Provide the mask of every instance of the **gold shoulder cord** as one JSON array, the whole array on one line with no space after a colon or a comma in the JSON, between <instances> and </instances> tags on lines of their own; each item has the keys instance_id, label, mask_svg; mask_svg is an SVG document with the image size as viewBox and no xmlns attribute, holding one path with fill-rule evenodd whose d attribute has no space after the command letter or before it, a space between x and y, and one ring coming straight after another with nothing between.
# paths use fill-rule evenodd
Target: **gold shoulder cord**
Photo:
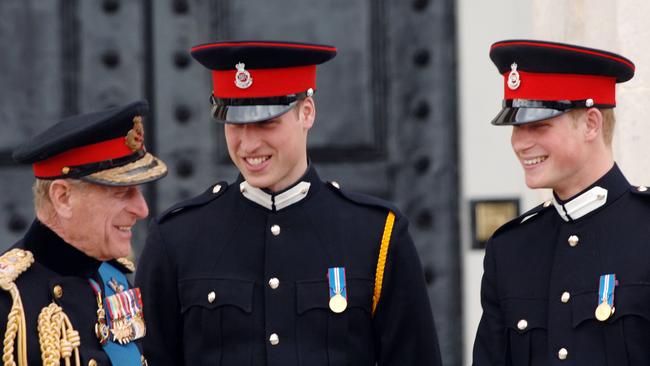
<instances>
[{"instance_id":1,"label":"gold shoulder cord","mask_svg":"<svg viewBox=\"0 0 650 366\"><path fill-rule=\"evenodd\" d=\"M4 366L15 366L14 353L14 347L16 338L18 338L17 352L18 366L27 366L27 352L26 323L24 310L19 291L14 281L26 270L30 267L34 260L31 252L20 249L12 249L0 257L0 287L4 290L10 293L12 300L12 306L8 316L6 329L3 344L3 354L2 358Z\"/></svg>"},{"instance_id":2,"label":"gold shoulder cord","mask_svg":"<svg viewBox=\"0 0 650 366\"><path fill-rule=\"evenodd\" d=\"M38 318L38 325L39 341L41 349L41 356L44 366L59 366L61 357L65 360L65 365L70 366L71 357L74 351L75 361L75 365L81 366L79 353L80 339L79 333L73 329L71 322L60 306L52 302L49 306L43 308Z\"/></svg>"},{"instance_id":3,"label":"gold shoulder cord","mask_svg":"<svg viewBox=\"0 0 650 366\"><path fill-rule=\"evenodd\" d=\"M393 212L389 212L386 220L380 248L376 270L375 283L374 288L372 308L372 313L374 316L375 311L380 299L381 292L384 273L386 260L390 243L395 216Z\"/></svg>"}]
</instances>

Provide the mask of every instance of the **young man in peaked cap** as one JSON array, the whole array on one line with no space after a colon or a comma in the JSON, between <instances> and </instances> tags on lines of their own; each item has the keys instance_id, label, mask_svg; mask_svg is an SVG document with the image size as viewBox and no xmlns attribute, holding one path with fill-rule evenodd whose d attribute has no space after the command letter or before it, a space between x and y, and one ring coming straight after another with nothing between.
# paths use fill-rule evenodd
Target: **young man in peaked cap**
<instances>
[{"instance_id":1,"label":"young man in peaked cap","mask_svg":"<svg viewBox=\"0 0 650 366\"><path fill-rule=\"evenodd\" d=\"M17 148L13 154L15 161L32 165L36 181L33 188L36 218L23 238L0 257L0 314L0 330L4 336L3 360L5 364L20 365L82 365L147 365L138 344L147 331L139 289L131 288L124 274L133 271L133 264L125 258L129 254L133 225L148 215L148 207L137 185L162 178L167 172L166 165L145 150L143 120L148 110L147 102L136 102L127 105L64 119Z\"/></svg>"},{"instance_id":2,"label":"young man in peaked cap","mask_svg":"<svg viewBox=\"0 0 650 366\"><path fill-rule=\"evenodd\" d=\"M330 46L284 42L251 41L214 43L193 47L192 56L212 71L213 91L211 97L213 117L223 124L230 157L241 173L235 184L218 183L199 196L172 207L152 224L135 282L142 288L150 331L144 344L147 357L157 365L399 365L440 365L440 358L435 330L419 259L408 231L408 221L389 202L344 191L335 183L323 183L307 157L307 135L315 120L316 65L335 57L336 49Z\"/></svg>"},{"instance_id":3,"label":"young man in peaked cap","mask_svg":"<svg viewBox=\"0 0 650 366\"><path fill-rule=\"evenodd\" d=\"M512 126L511 145L523 168L527 185L532 188L551 188L554 198L499 228L487 244L481 295L483 312L474 347L474 365L650 365L650 252L648 242L650 235L650 195L646 187L631 186L613 160L612 139L614 125L615 85L633 78L635 65L623 56L604 51L577 46L541 41L514 40L498 42L491 46L490 56L504 78L505 95L502 108L492 124Z\"/></svg>"}]
</instances>

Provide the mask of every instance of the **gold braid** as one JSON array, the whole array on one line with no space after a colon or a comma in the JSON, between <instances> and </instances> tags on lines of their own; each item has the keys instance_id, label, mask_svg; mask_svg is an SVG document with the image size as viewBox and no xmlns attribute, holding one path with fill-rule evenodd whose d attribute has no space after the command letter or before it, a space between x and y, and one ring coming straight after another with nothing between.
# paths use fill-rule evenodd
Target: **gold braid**
<instances>
[{"instance_id":1,"label":"gold braid","mask_svg":"<svg viewBox=\"0 0 650 366\"><path fill-rule=\"evenodd\" d=\"M72 325L68 317L60 306L52 302L49 306L43 308L38 318L38 325L39 341L41 349L41 355L44 366L59 366L61 357L65 360L65 365L70 366L71 357L74 352L76 366L81 366L79 354L80 338L78 331L74 330Z\"/></svg>"},{"instance_id":2,"label":"gold braid","mask_svg":"<svg viewBox=\"0 0 650 366\"><path fill-rule=\"evenodd\" d=\"M31 252L17 248L9 251L0 257L0 288L10 293L12 300L12 306L8 316L6 329L3 344L3 354L2 358L4 366L17 366L14 357L14 347L16 338L18 338L17 352L18 366L27 366L27 350L26 323L24 310L19 291L14 281L25 271L30 267L34 260Z\"/></svg>"}]
</instances>

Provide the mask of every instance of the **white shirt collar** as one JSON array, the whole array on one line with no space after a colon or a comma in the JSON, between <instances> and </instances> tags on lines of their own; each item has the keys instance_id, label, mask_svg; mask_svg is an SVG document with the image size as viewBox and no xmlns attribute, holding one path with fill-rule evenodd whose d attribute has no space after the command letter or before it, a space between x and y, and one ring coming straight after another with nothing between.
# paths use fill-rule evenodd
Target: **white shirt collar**
<instances>
[{"instance_id":1,"label":"white shirt collar","mask_svg":"<svg viewBox=\"0 0 650 366\"><path fill-rule=\"evenodd\" d=\"M240 191L244 197L270 210L274 209L278 211L299 202L307 196L311 183L302 181L291 188L277 195L272 195L259 188L251 186L247 181L243 181L240 185Z\"/></svg>"},{"instance_id":2,"label":"white shirt collar","mask_svg":"<svg viewBox=\"0 0 650 366\"><path fill-rule=\"evenodd\" d=\"M563 204L559 203L554 195L552 202L558 213L564 221L576 220L601 207L607 202L607 197L608 191L602 187L596 186Z\"/></svg>"}]
</instances>

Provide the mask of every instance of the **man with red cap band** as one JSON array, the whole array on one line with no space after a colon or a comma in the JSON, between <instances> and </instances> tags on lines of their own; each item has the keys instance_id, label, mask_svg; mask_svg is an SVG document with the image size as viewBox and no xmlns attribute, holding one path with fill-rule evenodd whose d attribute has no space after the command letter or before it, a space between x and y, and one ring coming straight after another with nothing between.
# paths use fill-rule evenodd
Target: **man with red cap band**
<instances>
[{"instance_id":1,"label":"man with red cap band","mask_svg":"<svg viewBox=\"0 0 650 366\"><path fill-rule=\"evenodd\" d=\"M31 164L36 180L33 189L36 218L22 239L0 257L0 333L4 338L3 357L4 365L103 365L142 366L147 364L140 348L140 341L147 331L139 289L131 287L125 275L133 271L133 263L124 257L130 254L133 225L148 215L148 208L138 185L163 178L167 172L166 165L146 150L143 121L148 111L147 101L138 101L126 105L65 118L16 148L12 156L18 163Z\"/></svg>"},{"instance_id":2,"label":"man with red cap band","mask_svg":"<svg viewBox=\"0 0 650 366\"><path fill-rule=\"evenodd\" d=\"M490 56L503 78L505 94L502 109L492 121L494 125L512 125L511 146L524 171L526 184L531 188L550 188L554 193L552 199L502 226L487 243L481 293L483 315L474 341L473 365L650 365L650 252L648 248L650 209L650 195L646 187L630 185L613 159L612 138L614 127L615 85L633 78L635 65L623 56L600 50L565 44L528 40L510 40L492 44Z\"/></svg>"},{"instance_id":3,"label":"man with red cap band","mask_svg":"<svg viewBox=\"0 0 650 366\"><path fill-rule=\"evenodd\" d=\"M336 49L330 46L287 42L241 41L200 45L192 48L192 56L212 71L213 89L211 99L213 117L223 124L230 156L242 175L233 184L217 183L201 195L170 208L152 223L135 282L142 288L149 329L144 349L148 359L155 365L311 365L441 365L438 345L421 265L408 230L408 220L389 202L343 190L336 182L323 183L307 157L307 135L315 120L316 66L335 57Z\"/></svg>"}]
</instances>

